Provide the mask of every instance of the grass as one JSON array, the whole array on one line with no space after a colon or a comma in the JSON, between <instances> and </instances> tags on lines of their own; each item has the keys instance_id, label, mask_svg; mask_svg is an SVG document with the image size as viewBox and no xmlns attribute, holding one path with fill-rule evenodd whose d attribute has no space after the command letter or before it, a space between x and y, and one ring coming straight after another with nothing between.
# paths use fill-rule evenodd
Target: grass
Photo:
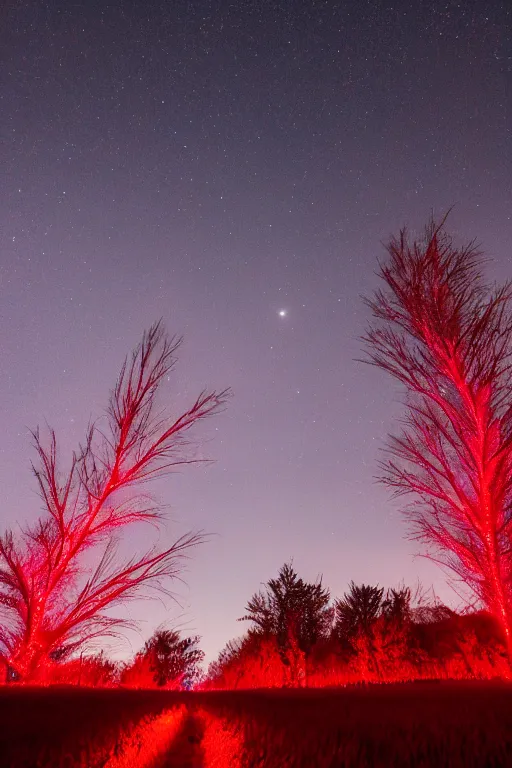
<instances>
[{"instance_id":1,"label":"grass","mask_svg":"<svg viewBox=\"0 0 512 768\"><path fill-rule=\"evenodd\" d=\"M355 768L389 766L476 768L512 765L512 686L503 683L475 682L418 683L329 689L181 693L150 691L51 688L47 689L0 688L0 766L15 768L143 768L255 768L260 766L268 768Z\"/></svg>"}]
</instances>

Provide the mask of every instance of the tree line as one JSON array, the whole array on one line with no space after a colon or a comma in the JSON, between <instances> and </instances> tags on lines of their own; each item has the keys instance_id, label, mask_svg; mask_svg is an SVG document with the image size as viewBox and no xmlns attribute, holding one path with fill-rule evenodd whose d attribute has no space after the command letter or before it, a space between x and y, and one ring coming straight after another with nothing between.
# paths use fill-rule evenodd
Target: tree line
<instances>
[{"instance_id":1,"label":"tree line","mask_svg":"<svg viewBox=\"0 0 512 768\"><path fill-rule=\"evenodd\" d=\"M408 587L387 588L351 582L343 597L332 600L329 589L319 580L311 584L299 577L290 562L247 603L245 615L239 620L251 622L251 627L243 637L228 643L215 662L210 665L204 687L211 688L294 687L449 678L491 678L506 675L508 665L506 645L499 623L485 610L456 612L419 587L413 591Z\"/></svg>"},{"instance_id":2,"label":"tree line","mask_svg":"<svg viewBox=\"0 0 512 768\"><path fill-rule=\"evenodd\" d=\"M386 260L380 264L381 287L367 303L373 318L365 335L366 360L399 380L404 391L404 413L399 431L390 437L382 465L381 481L397 496L410 498L403 509L411 536L423 546L422 553L448 570L471 602L498 628L499 641L505 646L509 673L512 659L512 284L490 286L483 277L483 258L474 243L458 248L445 231L432 221L422 239L411 241L405 231L388 243ZM122 631L127 621L114 610L152 589L168 595L185 556L205 537L193 531L162 550L150 549L144 554L123 561L116 550L116 540L136 524L159 524L162 510L147 498L146 484L176 467L196 462L190 435L199 423L223 409L231 392L202 391L179 416L160 407L157 397L176 363L181 340L168 337L159 322L150 328L122 367L102 420L90 424L82 444L63 465L55 432L32 432L36 459L32 467L44 509L36 524L0 535L0 659L8 681L35 682L46 679L58 661L82 658L91 645ZM439 621L418 621L420 607L406 590L385 591L365 585L353 585L343 600L330 607L321 583L286 587L294 569L287 565L270 589L249 601L245 618L255 627L239 645L229 647L224 654L224 667L245 648L261 645L262 637L295 682L310 673L303 659L314 656L326 639L326 628L346 654L367 659L366 676L385 677L386 656L376 648L399 648L406 628L417 639L419 628ZM297 587L309 590L308 607L298 631L297 609L290 608L286 625L276 619L284 592L293 603ZM350 605L368 601L368 616L350 631ZM427 666L425 642L418 639L415 654ZM364 630L372 605L379 615ZM86 559L96 562L92 573Z\"/></svg>"},{"instance_id":3,"label":"tree line","mask_svg":"<svg viewBox=\"0 0 512 768\"><path fill-rule=\"evenodd\" d=\"M456 612L418 586L414 591L404 586L385 589L377 585L351 583L343 596L332 600L329 590L321 581L308 582L298 576L292 563L284 563L275 578L271 578L247 603L241 621L250 623L250 628L242 637L229 642L205 672L202 665L204 658L199 636L187 636L175 629L158 629L131 661L115 663L102 652L94 655L54 654L52 664L46 666L41 683L63 683L90 686L119 686L135 688L196 689L231 689L273 687L297 687L436 679L479 678L487 679L504 676L508 667L506 645L498 622L486 610Z\"/></svg>"}]
</instances>

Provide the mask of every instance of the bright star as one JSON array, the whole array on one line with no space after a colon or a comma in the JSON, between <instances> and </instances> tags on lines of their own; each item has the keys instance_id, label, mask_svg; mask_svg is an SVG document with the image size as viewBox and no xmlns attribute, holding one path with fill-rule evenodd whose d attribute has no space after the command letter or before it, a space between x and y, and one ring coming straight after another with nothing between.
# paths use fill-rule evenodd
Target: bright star
<instances>
[{"instance_id":1,"label":"bright star","mask_svg":"<svg viewBox=\"0 0 512 768\"><path fill-rule=\"evenodd\" d=\"M284 309L280 309L278 313L280 317L286 317L287 313L288 312Z\"/></svg>"}]
</instances>

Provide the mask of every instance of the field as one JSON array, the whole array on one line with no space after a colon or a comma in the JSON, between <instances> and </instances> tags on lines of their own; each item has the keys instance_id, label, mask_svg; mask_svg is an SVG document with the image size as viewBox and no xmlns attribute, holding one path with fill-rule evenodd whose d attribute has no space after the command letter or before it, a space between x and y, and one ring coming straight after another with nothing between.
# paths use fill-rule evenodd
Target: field
<instances>
[{"instance_id":1,"label":"field","mask_svg":"<svg viewBox=\"0 0 512 768\"><path fill-rule=\"evenodd\" d=\"M0 765L4 768L42 768L49 766L72 768L196 768L305 767L330 768L339 767L429 766L457 768L512 766L512 687L504 683L421 683L335 689L185 693L67 688L37 689L4 687L0 691Z\"/></svg>"}]
</instances>

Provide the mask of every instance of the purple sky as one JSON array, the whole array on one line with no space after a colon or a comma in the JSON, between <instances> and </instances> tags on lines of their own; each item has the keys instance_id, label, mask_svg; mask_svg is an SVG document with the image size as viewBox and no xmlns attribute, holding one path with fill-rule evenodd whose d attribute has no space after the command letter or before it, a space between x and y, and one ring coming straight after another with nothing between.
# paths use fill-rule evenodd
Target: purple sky
<instances>
[{"instance_id":1,"label":"purple sky","mask_svg":"<svg viewBox=\"0 0 512 768\"><path fill-rule=\"evenodd\" d=\"M204 2L17 0L7 0L1 15L1 148L0 387L2 526L35 518L40 507L29 470L30 442L27 428L48 420L59 432L66 453L81 439L89 417L99 415L125 355L152 321L162 316L169 331L184 334L185 344L177 372L166 393L170 404L183 405L204 387L232 387L235 395L226 412L201 431L201 452L217 460L208 468L190 468L154 488L175 522L162 537L165 541L189 528L203 528L217 534L194 554L180 594L183 608L138 603L130 613L143 621L143 638L165 619L201 633L208 659L246 627L236 623L250 595L291 556L300 575L313 580L320 572L335 596L343 594L350 579L387 585L422 580L447 600L455 599L435 567L412 557L416 547L404 540L404 526L386 491L373 482L379 452L399 410L399 389L380 372L354 361L368 314L359 297L375 287L376 258L384 254L380 243L404 224L421 229L432 209L439 214L455 203L448 227L458 239L478 238L490 258L489 276L501 280L512 276L511 18L505 2L360 2ZM127 546L136 548L150 542L153 531L128 535Z\"/></svg>"}]
</instances>

